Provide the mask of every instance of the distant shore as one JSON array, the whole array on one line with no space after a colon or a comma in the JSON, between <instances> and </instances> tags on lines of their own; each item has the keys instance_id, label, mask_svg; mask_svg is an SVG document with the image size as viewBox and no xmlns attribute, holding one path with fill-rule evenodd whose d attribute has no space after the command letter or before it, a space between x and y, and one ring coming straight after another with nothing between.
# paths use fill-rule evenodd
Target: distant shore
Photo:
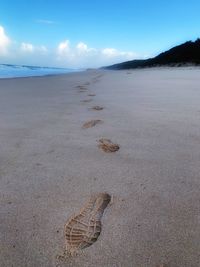
<instances>
[{"instance_id":1,"label":"distant shore","mask_svg":"<svg viewBox=\"0 0 200 267\"><path fill-rule=\"evenodd\" d=\"M168 66L175 67L183 67L188 65L199 66L200 66L200 40L199 38L195 41L188 41L184 43L174 47L166 51L165 51L154 57L145 59L140 59L132 60L120 63L105 67L107 69L135 69L139 68Z\"/></svg>"},{"instance_id":2,"label":"distant shore","mask_svg":"<svg viewBox=\"0 0 200 267\"><path fill-rule=\"evenodd\" d=\"M199 68L154 68L153 69L116 71L93 70L56 76L9 79L0 79L0 233L0 252L1 266L42 267L68 266L84 267L120 266L127 267L155 267L165 265L170 267L191 266L199 266L199 240L200 226L199 222L200 158L199 140L200 132L200 109ZM102 218L102 231L97 241L91 246L81 251L74 257L61 260L57 256L62 254L65 241L63 232L66 221L80 210L93 193L106 192L113 197ZM105 140L109 140L114 144L111 151L106 150Z\"/></svg>"}]
</instances>

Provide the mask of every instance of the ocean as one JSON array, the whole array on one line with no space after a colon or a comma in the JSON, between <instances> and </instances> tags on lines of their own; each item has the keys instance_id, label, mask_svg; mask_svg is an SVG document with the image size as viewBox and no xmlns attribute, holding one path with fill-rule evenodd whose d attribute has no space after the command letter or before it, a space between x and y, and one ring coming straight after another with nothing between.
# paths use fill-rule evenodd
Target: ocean
<instances>
[{"instance_id":1,"label":"ocean","mask_svg":"<svg viewBox=\"0 0 200 267\"><path fill-rule=\"evenodd\" d=\"M62 74L78 71L76 70L64 68L56 68L44 67L40 67L21 65L16 65L4 64L0 64L0 78L8 78L21 77L40 76L51 75Z\"/></svg>"}]
</instances>

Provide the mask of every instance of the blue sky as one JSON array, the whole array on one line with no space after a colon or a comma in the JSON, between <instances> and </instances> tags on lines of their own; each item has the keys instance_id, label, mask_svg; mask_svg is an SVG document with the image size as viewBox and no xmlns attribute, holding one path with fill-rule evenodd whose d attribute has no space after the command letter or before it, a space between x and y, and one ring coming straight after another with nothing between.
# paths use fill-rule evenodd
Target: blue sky
<instances>
[{"instance_id":1,"label":"blue sky","mask_svg":"<svg viewBox=\"0 0 200 267\"><path fill-rule=\"evenodd\" d=\"M39 65L69 67L96 67L119 62L136 58L144 58L155 55L164 50L188 40L194 40L200 36L200 1L194 0L187 1L179 0L114 0L87 0L89 1L79 0L0 0L0 63L5 63Z\"/></svg>"}]
</instances>

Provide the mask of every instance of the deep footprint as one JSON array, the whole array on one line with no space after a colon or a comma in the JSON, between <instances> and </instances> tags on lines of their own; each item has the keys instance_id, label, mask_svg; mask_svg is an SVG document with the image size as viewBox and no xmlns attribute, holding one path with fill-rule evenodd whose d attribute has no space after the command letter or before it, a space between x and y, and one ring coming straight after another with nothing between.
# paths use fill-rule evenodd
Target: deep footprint
<instances>
[{"instance_id":1,"label":"deep footprint","mask_svg":"<svg viewBox=\"0 0 200 267\"><path fill-rule=\"evenodd\" d=\"M79 85L75 87L78 89L84 90L88 90L87 89L85 86Z\"/></svg>"},{"instance_id":2,"label":"deep footprint","mask_svg":"<svg viewBox=\"0 0 200 267\"><path fill-rule=\"evenodd\" d=\"M90 85L90 82L87 82L83 85L87 86Z\"/></svg>"},{"instance_id":3,"label":"deep footprint","mask_svg":"<svg viewBox=\"0 0 200 267\"><path fill-rule=\"evenodd\" d=\"M95 125L103 123L103 121L101 120L92 120L90 121L89 121L83 124L82 128L85 128L83 129L94 127Z\"/></svg>"},{"instance_id":4,"label":"deep footprint","mask_svg":"<svg viewBox=\"0 0 200 267\"><path fill-rule=\"evenodd\" d=\"M91 108L94 110L95 110L99 111L105 109L103 107L99 106L95 106Z\"/></svg>"},{"instance_id":5,"label":"deep footprint","mask_svg":"<svg viewBox=\"0 0 200 267\"><path fill-rule=\"evenodd\" d=\"M87 92L89 90L85 87L80 85L75 87L77 88L79 93L83 92Z\"/></svg>"},{"instance_id":6,"label":"deep footprint","mask_svg":"<svg viewBox=\"0 0 200 267\"><path fill-rule=\"evenodd\" d=\"M88 96L97 96L94 94L88 94Z\"/></svg>"},{"instance_id":7,"label":"deep footprint","mask_svg":"<svg viewBox=\"0 0 200 267\"><path fill-rule=\"evenodd\" d=\"M111 142L111 140L102 138L102 139L99 140L99 144L98 147L103 150L103 151L108 153L111 152L115 152L119 150L120 148L121 147L117 144Z\"/></svg>"},{"instance_id":8,"label":"deep footprint","mask_svg":"<svg viewBox=\"0 0 200 267\"><path fill-rule=\"evenodd\" d=\"M95 242L96 242L101 232L102 225L101 224L101 219L103 215L105 209L111 200L111 196L106 193L100 193L91 197L90 199L81 210L78 215L76 215L67 221L65 228L65 232L66 250L69 254L73 256L78 250L86 248L90 246Z\"/></svg>"},{"instance_id":9,"label":"deep footprint","mask_svg":"<svg viewBox=\"0 0 200 267\"><path fill-rule=\"evenodd\" d=\"M90 102L93 100L91 99L84 99L86 100L81 100L81 102L85 103Z\"/></svg>"}]
</instances>

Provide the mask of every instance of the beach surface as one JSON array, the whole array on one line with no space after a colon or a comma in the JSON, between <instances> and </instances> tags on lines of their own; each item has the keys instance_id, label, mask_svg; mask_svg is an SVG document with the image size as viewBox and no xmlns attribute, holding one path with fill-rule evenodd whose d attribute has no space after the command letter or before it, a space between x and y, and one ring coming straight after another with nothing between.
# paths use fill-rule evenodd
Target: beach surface
<instances>
[{"instance_id":1,"label":"beach surface","mask_svg":"<svg viewBox=\"0 0 200 267\"><path fill-rule=\"evenodd\" d=\"M88 267L196 267L200 265L200 68L157 68L151 69L123 71L112 71L94 70L57 76L8 79L0 79L0 267L53 267L57 266ZM65 223L73 214L77 214L92 195L100 192L106 192L112 196L112 200L105 210L102 220L102 231L97 241L89 247L80 251L73 257L62 257L65 243L64 230ZM117 152L106 153L97 146L100 138L109 139L121 147ZM101 106L103 110L92 110L93 106ZM95 123L88 124L92 119Z\"/></svg>"}]
</instances>

